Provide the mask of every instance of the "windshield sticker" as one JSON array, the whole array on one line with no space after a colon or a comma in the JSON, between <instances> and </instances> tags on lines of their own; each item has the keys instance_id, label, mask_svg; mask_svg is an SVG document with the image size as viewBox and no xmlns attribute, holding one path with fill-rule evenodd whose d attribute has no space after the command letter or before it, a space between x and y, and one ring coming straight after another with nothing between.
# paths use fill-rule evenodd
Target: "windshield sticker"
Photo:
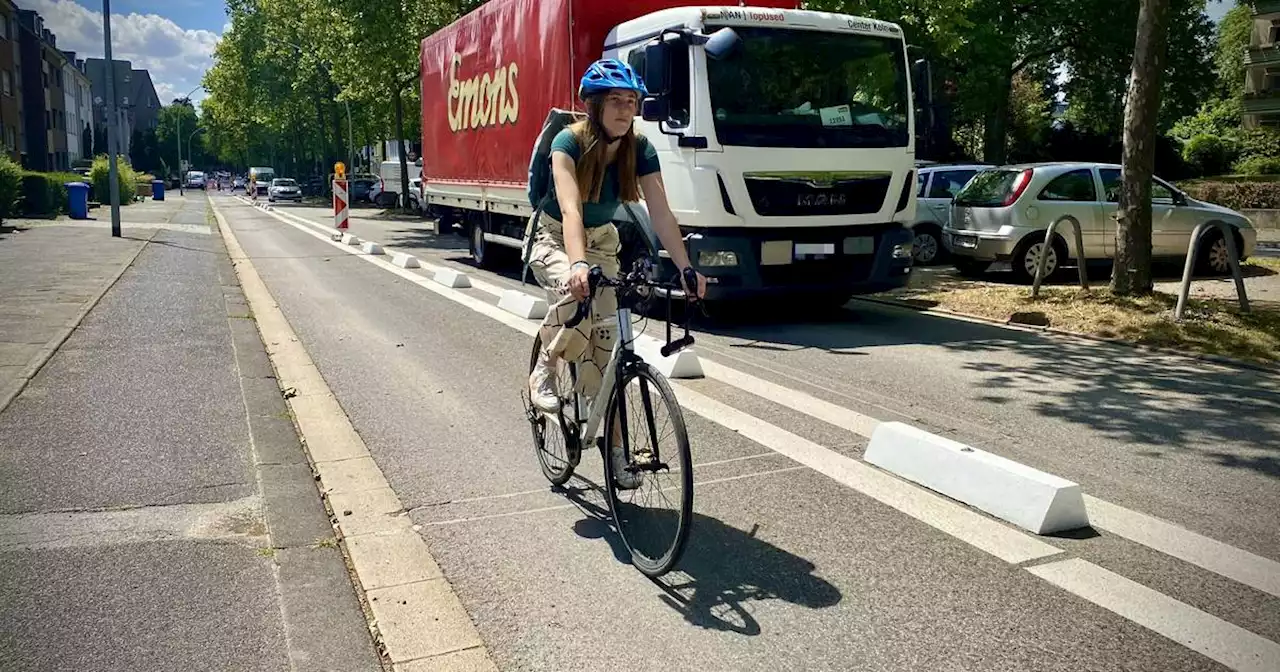
<instances>
[{"instance_id":1,"label":"windshield sticker","mask_svg":"<svg viewBox=\"0 0 1280 672\"><path fill-rule=\"evenodd\" d=\"M829 107L824 107L819 109L821 120L823 126L853 126L851 106L846 104Z\"/></svg>"}]
</instances>

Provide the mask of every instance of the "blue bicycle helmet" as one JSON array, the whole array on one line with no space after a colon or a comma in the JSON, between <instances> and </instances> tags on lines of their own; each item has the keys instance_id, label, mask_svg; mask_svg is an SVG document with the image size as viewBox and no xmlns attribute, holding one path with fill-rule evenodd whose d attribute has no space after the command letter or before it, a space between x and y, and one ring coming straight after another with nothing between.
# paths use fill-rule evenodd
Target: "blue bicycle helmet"
<instances>
[{"instance_id":1,"label":"blue bicycle helmet","mask_svg":"<svg viewBox=\"0 0 1280 672\"><path fill-rule=\"evenodd\" d=\"M595 62L588 67L581 79L578 94L580 99L584 100L590 95L614 89L625 89L637 91L641 97L647 96L647 90L641 77L627 64L617 59L602 59Z\"/></svg>"}]
</instances>

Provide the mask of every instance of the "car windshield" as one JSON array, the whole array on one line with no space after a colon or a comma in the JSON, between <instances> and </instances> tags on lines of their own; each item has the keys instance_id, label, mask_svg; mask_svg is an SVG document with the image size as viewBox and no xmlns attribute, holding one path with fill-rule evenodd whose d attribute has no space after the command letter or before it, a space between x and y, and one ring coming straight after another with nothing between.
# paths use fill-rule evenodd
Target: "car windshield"
<instances>
[{"instance_id":1,"label":"car windshield","mask_svg":"<svg viewBox=\"0 0 1280 672\"><path fill-rule=\"evenodd\" d=\"M290 179L277 179L273 181L273 186L277 186L290 187L297 186L296 180Z\"/></svg>"},{"instance_id":2,"label":"car windshield","mask_svg":"<svg viewBox=\"0 0 1280 672\"><path fill-rule=\"evenodd\" d=\"M1020 171L1008 169L994 169L980 172L971 179L955 196L954 204L961 206L999 206L1011 194Z\"/></svg>"},{"instance_id":3,"label":"car windshield","mask_svg":"<svg viewBox=\"0 0 1280 672\"><path fill-rule=\"evenodd\" d=\"M784 147L905 147L908 143L908 85L901 39L855 34L841 34L759 27L733 27L743 41L727 60L708 60L709 91L717 138L724 145Z\"/></svg>"}]
</instances>

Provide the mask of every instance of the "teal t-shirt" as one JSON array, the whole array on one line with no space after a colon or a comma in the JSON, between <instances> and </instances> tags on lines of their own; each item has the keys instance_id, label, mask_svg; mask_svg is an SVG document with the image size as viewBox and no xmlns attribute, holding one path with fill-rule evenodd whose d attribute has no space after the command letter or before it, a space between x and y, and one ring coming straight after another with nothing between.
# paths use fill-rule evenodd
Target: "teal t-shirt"
<instances>
[{"instance_id":1,"label":"teal t-shirt","mask_svg":"<svg viewBox=\"0 0 1280 672\"><path fill-rule=\"evenodd\" d=\"M584 226L590 228L610 223L621 203L619 196L620 187L616 161L606 168L600 194L599 202L587 202L589 195L586 188L581 188ZM641 177L661 170L656 150L644 136L637 136L637 176ZM581 151L576 137L570 128L566 128L558 133L552 142L551 153L562 152L572 157L576 161L580 159ZM550 200L545 210L547 215L557 220L562 220L562 213L556 195L554 180L548 185Z\"/></svg>"}]
</instances>

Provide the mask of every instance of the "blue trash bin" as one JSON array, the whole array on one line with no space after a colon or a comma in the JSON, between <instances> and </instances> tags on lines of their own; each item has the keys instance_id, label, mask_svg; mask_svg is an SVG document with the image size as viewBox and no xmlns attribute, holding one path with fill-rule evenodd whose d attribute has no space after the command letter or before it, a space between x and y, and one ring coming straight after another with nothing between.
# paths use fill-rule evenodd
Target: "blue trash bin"
<instances>
[{"instance_id":1,"label":"blue trash bin","mask_svg":"<svg viewBox=\"0 0 1280 672\"><path fill-rule=\"evenodd\" d=\"M88 219L88 197L90 188L88 184L81 182L70 182L64 184L68 192L69 204L68 208L71 219Z\"/></svg>"},{"instance_id":2,"label":"blue trash bin","mask_svg":"<svg viewBox=\"0 0 1280 672\"><path fill-rule=\"evenodd\" d=\"M163 180L152 180L152 197L154 201L164 201L164 192L165 186Z\"/></svg>"}]
</instances>

